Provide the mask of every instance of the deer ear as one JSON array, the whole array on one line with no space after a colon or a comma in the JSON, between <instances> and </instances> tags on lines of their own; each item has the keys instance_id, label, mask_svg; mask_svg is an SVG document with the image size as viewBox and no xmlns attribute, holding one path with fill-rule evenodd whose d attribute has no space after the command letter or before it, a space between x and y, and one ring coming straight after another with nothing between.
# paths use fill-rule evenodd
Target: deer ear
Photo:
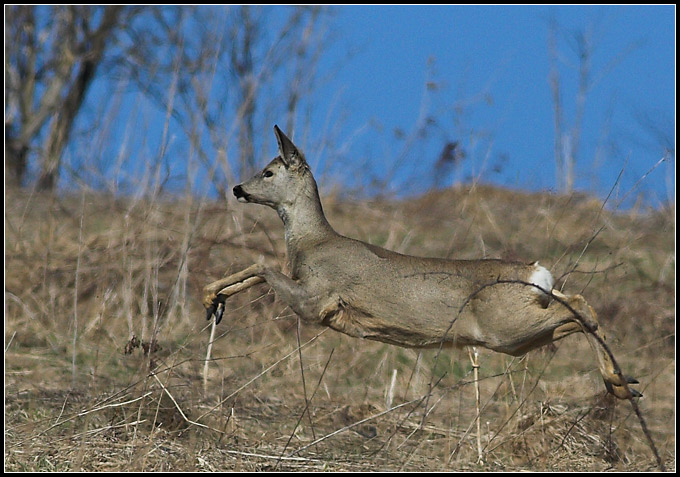
<instances>
[{"instance_id":1,"label":"deer ear","mask_svg":"<svg viewBox=\"0 0 680 477\"><path fill-rule=\"evenodd\" d=\"M305 162L304 156L299 151L292 141L275 125L274 130L278 145L279 155L287 167L297 167L301 165Z\"/></svg>"}]
</instances>

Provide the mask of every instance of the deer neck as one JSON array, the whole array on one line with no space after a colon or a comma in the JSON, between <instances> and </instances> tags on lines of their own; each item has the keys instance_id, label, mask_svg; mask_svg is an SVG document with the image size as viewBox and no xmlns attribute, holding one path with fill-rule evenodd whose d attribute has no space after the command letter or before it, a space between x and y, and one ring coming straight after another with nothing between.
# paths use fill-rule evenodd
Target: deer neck
<instances>
[{"instance_id":1,"label":"deer neck","mask_svg":"<svg viewBox=\"0 0 680 477\"><path fill-rule=\"evenodd\" d=\"M306 188L297 195L292 203L279 205L277 211L284 224L285 238L289 260L294 264L299 253L331 238L337 234L328 222L323 211L316 184L311 187Z\"/></svg>"}]
</instances>

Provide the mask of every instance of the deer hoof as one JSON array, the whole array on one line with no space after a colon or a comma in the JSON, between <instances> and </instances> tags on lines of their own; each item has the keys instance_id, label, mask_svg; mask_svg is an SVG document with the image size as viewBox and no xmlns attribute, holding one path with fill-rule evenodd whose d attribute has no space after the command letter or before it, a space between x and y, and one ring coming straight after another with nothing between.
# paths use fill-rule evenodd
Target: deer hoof
<instances>
[{"instance_id":1,"label":"deer hoof","mask_svg":"<svg viewBox=\"0 0 680 477\"><path fill-rule=\"evenodd\" d=\"M214 304L209 305L211 306L206 307L206 320L210 320L215 312L217 308L218 307Z\"/></svg>"},{"instance_id":2,"label":"deer hoof","mask_svg":"<svg viewBox=\"0 0 680 477\"><path fill-rule=\"evenodd\" d=\"M224 297L221 297L213 293L209 293L204 296L203 303L206 310L206 320L210 320L214 314L215 317L215 323L219 324L223 316L224 310Z\"/></svg>"},{"instance_id":3,"label":"deer hoof","mask_svg":"<svg viewBox=\"0 0 680 477\"><path fill-rule=\"evenodd\" d=\"M632 388L627 385L622 385L616 384L609 382L605 382L605 385L608 391L615 396L620 399L627 399L638 398L643 396L640 392ZM634 378L626 376L623 376L627 384L639 384L639 382Z\"/></svg>"},{"instance_id":4,"label":"deer hoof","mask_svg":"<svg viewBox=\"0 0 680 477\"><path fill-rule=\"evenodd\" d=\"M217 325L221 322L225 308L224 303L218 303L215 312L215 324Z\"/></svg>"}]
</instances>

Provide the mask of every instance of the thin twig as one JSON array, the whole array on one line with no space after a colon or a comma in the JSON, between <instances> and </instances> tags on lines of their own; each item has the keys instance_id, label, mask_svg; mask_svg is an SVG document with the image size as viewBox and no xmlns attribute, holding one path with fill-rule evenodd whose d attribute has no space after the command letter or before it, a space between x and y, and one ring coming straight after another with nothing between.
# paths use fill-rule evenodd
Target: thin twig
<instances>
[{"instance_id":1,"label":"thin twig","mask_svg":"<svg viewBox=\"0 0 680 477\"><path fill-rule=\"evenodd\" d=\"M330 362L335 348L333 348L325 365L315 388L312 395L309 400L306 399L305 407L298 420L285 446L280 455L282 459L286 459L283 456L289 445L303 417L306 411L311 420L308 408L316 393L319 388L326 371ZM280 464L280 460L275 466L276 469ZM317 436L313 436L314 441Z\"/></svg>"},{"instance_id":2,"label":"thin twig","mask_svg":"<svg viewBox=\"0 0 680 477\"><path fill-rule=\"evenodd\" d=\"M220 407L226 402L261 377L294 354L299 350L296 348L286 355L272 364L260 373L234 391L226 397L224 398L216 405L197 418L199 420L211 413L216 409ZM316 340L321 335L326 332L329 328L325 328L312 338L302 345L302 349Z\"/></svg>"},{"instance_id":3,"label":"thin twig","mask_svg":"<svg viewBox=\"0 0 680 477\"><path fill-rule=\"evenodd\" d=\"M176 408L184 420L188 423L201 427L212 430L221 434L223 432L219 430L198 422L190 420L183 411L175 399L165 386L160 380L154 372L150 375L153 376L162 388L163 390L173 402Z\"/></svg>"},{"instance_id":4,"label":"thin twig","mask_svg":"<svg viewBox=\"0 0 680 477\"><path fill-rule=\"evenodd\" d=\"M302 447L301 447L289 454L290 457L331 437L377 418L382 416L402 407L418 402L422 402L425 396L412 400L398 405L374 415L368 417L325 435Z\"/></svg>"},{"instance_id":5,"label":"thin twig","mask_svg":"<svg viewBox=\"0 0 680 477\"><path fill-rule=\"evenodd\" d=\"M91 435L97 434L104 431L121 428L127 428L128 426L137 425L145 422L146 420L144 419L140 421L135 421L130 423L126 423L106 426L81 432L77 434L65 436L51 441L52 443L61 441L69 439L74 439L80 437L85 437Z\"/></svg>"},{"instance_id":6,"label":"thin twig","mask_svg":"<svg viewBox=\"0 0 680 477\"><path fill-rule=\"evenodd\" d=\"M484 463L481 440L481 415L480 404L481 400L480 396L479 375L479 361L478 352L476 347L473 347L468 349L469 355L473 370L473 376L475 384L475 399L477 415L475 419L477 426L477 443L478 463Z\"/></svg>"},{"instance_id":7,"label":"thin twig","mask_svg":"<svg viewBox=\"0 0 680 477\"><path fill-rule=\"evenodd\" d=\"M271 459L292 461L307 462L317 462L324 463L326 462L318 459L314 459L302 457L286 456L278 456L262 454L231 450L225 450L224 452L231 454L251 457L255 457L267 459Z\"/></svg>"},{"instance_id":8,"label":"thin twig","mask_svg":"<svg viewBox=\"0 0 680 477\"><path fill-rule=\"evenodd\" d=\"M493 452L498 446L495 447L487 451L487 450L494 440L499 436L501 431L509 424L512 419L524 405L536 389L540 380L557 352L557 348L555 348L546 359L543 367L538 374L532 386L515 409L505 420L496 431L494 435L492 436L484 447L484 450L489 454ZM500 387L500 383L499 385L491 397L487 402L482 410L484 410ZM512 361L511 363L503 374L506 374L509 370L510 366L512 366Z\"/></svg>"},{"instance_id":9,"label":"thin twig","mask_svg":"<svg viewBox=\"0 0 680 477\"><path fill-rule=\"evenodd\" d=\"M76 381L76 365L77 349L78 327L78 301L79 283L81 259L83 243L83 222L85 211L85 194L83 190L81 202L81 209L78 239L78 248L75 273L74 285L73 308L73 329L72 352L72 387L75 387Z\"/></svg>"},{"instance_id":10,"label":"thin twig","mask_svg":"<svg viewBox=\"0 0 680 477\"><path fill-rule=\"evenodd\" d=\"M141 396L124 402L109 404L92 409L80 412L81 413L77 414L78 417L109 408L117 407L133 403L142 399L152 394L152 392L150 391Z\"/></svg>"},{"instance_id":11,"label":"thin twig","mask_svg":"<svg viewBox=\"0 0 680 477\"><path fill-rule=\"evenodd\" d=\"M471 431L475 421L473 420L469 425L450 454L447 460L447 464L451 461L462 445L464 441ZM539 375L534 384L534 386L527 395L524 401L519 404L515 410L506 420L501 426L496 435L499 433L510 420L521 408L538 384L540 377L548 364L547 362L543 370ZM484 405L478 412L477 419L479 419L481 415L486 409L501 387L503 383L499 382L496 388ZM504 372L494 376L488 376L491 377L502 376L508 374L513 363L511 360ZM495 437L494 435L483 448L483 452L486 450Z\"/></svg>"},{"instance_id":12,"label":"thin twig","mask_svg":"<svg viewBox=\"0 0 680 477\"><path fill-rule=\"evenodd\" d=\"M493 282L483 285L467 298L460 311L476 295L486 288L500 284L518 284L533 287L544 293L569 310L582 327L584 331L590 334L599 344L605 351L611 361L614 373L618 375L623 376L620 368L613 354L607 344L585 318L562 298L536 284L520 280L510 280L498 279ZM648 444L655 457L660 470L665 471L665 466L659 454L648 428L645 420L637 404L625 378L622 380L623 386L629 396L628 399L637 416L644 434L647 438Z\"/></svg>"},{"instance_id":13,"label":"thin twig","mask_svg":"<svg viewBox=\"0 0 680 477\"><path fill-rule=\"evenodd\" d=\"M668 154L665 154L662 158L653 165L631 188L619 201L616 206L617 209L633 191L636 190L640 183L644 180L659 166L664 162L668 161Z\"/></svg>"},{"instance_id":14,"label":"thin twig","mask_svg":"<svg viewBox=\"0 0 680 477\"><path fill-rule=\"evenodd\" d=\"M206 356L203 371L203 385L204 395L207 395L208 380L209 364L211 360L211 354L215 336L216 328L217 324L216 323L217 320L211 320L211 330L208 344L206 352Z\"/></svg>"},{"instance_id":15,"label":"thin twig","mask_svg":"<svg viewBox=\"0 0 680 477\"><path fill-rule=\"evenodd\" d=\"M305 401L305 409L307 412L308 417L313 439L316 439L316 436L313 424L311 415L308 410L310 402L307 397L307 393L306 382L304 372L304 366L302 354L300 335L301 320L298 316L297 320L296 335L298 349L300 370L303 388L303 393ZM325 367L324 370L325 373Z\"/></svg>"},{"instance_id":16,"label":"thin twig","mask_svg":"<svg viewBox=\"0 0 680 477\"><path fill-rule=\"evenodd\" d=\"M404 424L417 409L431 392L431 389L426 395L422 396L416 405L397 423L393 432L385 439L384 443L371 454L371 456L377 455L394 437L401 428L404 427ZM398 447L399 448L410 439L410 437L422 428L422 420L416 427L404 440ZM445 372L434 384L433 389L437 387L441 381L446 376ZM456 388L456 386L445 390L442 396L446 396L449 391ZM428 413L433 410L434 406L424 412Z\"/></svg>"}]
</instances>

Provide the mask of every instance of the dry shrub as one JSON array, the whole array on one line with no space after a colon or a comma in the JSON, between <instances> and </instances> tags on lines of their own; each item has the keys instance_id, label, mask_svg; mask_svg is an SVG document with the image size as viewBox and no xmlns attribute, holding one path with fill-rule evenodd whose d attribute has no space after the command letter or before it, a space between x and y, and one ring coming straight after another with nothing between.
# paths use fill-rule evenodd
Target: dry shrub
<instances>
[{"instance_id":1,"label":"dry shrub","mask_svg":"<svg viewBox=\"0 0 680 477\"><path fill-rule=\"evenodd\" d=\"M217 328L206 375L204 365L211 330L199 301L201 286L259 260L285 269L283 229L274 212L260 207L148 195L124 199L95 194L58 197L8 189L6 193L5 321L6 393L5 465L7 470L407 470L649 470L655 463L629 405L601 398L604 390L586 341L577 335L518 360L490 352L481 353L483 463L477 463L474 390L466 351L416 351L355 339L302 323L263 284L231 298L222 323ZM570 293L583 293L598 312L614 352L626 372L642 381L642 408L667 467L674 468L674 282L674 209L610 212L599 201L583 196L562 197L477 186L429 193L416 199L349 202L332 197L324 202L329 219L339 232L405 253L442 257L498 257L527 261L540 260Z\"/></svg>"}]
</instances>

